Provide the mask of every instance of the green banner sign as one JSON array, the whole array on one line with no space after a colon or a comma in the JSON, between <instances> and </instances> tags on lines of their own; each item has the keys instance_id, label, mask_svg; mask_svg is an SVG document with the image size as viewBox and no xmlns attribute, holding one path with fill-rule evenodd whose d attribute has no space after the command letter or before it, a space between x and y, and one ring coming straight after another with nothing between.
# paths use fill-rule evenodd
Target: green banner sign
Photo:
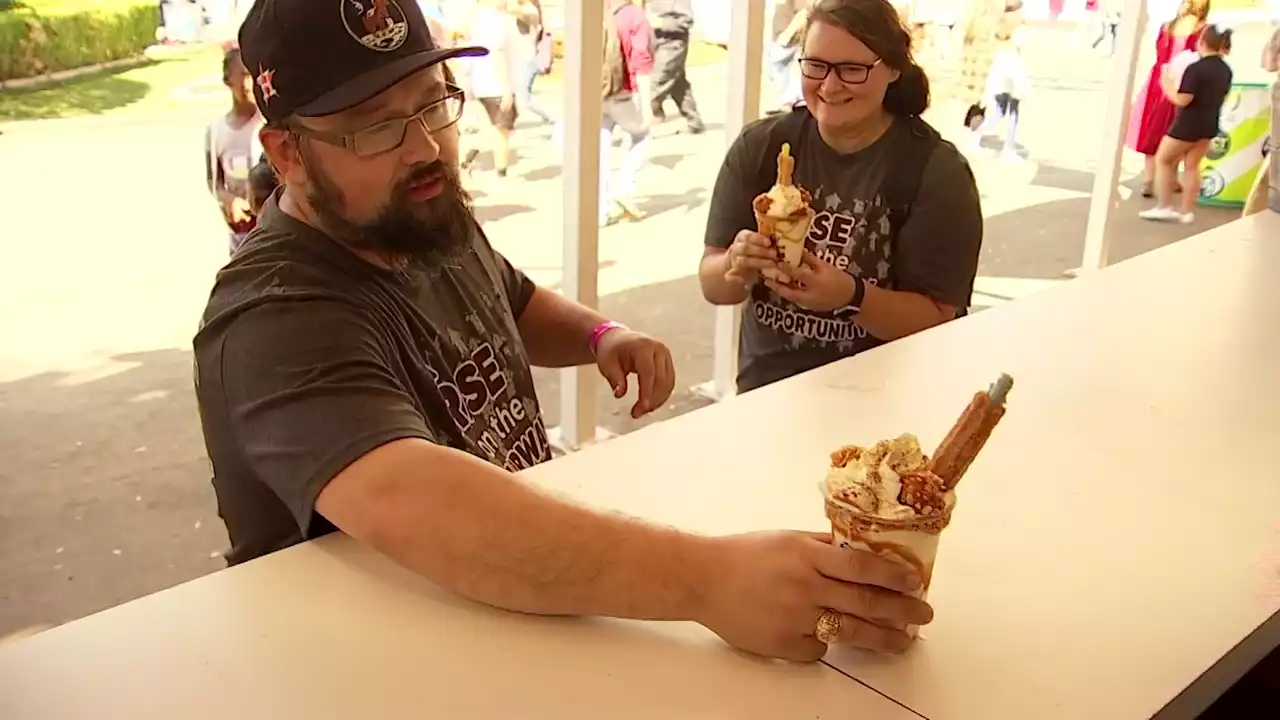
<instances>
[{"instance_id":1,"label":"green banner sign","mask_svg":"<svg viewBox=\"0 0 1280 720\"><path fill-rule=\"evenodd\" d=\"M1268 85L1253 83L1236 83L1223 105L1220 123L1221 132L1213 141L1201 169L1200 204L1227 207L1243 207L1257 173L1262 167L1264 150L1269 147L1270 113L1270 91Z\"/></svg>"}]
</instances>

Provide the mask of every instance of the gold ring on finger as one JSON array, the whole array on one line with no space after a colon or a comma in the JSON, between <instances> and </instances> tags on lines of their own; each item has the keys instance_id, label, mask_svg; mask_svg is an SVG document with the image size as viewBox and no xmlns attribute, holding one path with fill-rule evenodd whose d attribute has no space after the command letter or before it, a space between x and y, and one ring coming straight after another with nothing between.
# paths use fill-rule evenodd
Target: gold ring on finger
<instances>
[{"instance_id":1,"label":"gold ring on finger","mask_svg":"<svg viewBox=\"0 0 1280 720\"><path fill-rule=\"evenodd\" d=\"M843 616L838 612L831 609L824 609L817 621L815 631L815 637L821 642L828 645L834 644L839 639L842 626Z\"/></svg>"}]
</instances>

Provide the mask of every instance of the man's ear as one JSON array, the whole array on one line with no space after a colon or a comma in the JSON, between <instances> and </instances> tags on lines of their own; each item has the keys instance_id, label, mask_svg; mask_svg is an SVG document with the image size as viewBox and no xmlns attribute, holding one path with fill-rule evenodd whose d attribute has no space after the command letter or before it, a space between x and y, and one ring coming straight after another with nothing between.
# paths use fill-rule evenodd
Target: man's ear
<instances>
[{"instance_id":1,"label":"man's ear","mask_svg":"<svg viewBox=\"0 0 1280 720\"><path fill-rule=\"evenodd\" d=\"M270 165L282 184L305 182L305 172L297 144L299 139L296 134L282 128L265 126L260 130L259 138Z\"/></svg>"}]
</instances>

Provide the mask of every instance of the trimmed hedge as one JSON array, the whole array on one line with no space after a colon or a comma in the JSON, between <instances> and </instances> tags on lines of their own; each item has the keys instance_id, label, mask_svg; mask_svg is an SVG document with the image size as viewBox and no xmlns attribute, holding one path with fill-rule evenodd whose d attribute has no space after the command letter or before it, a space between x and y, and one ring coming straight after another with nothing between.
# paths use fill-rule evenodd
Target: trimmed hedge
<instances>
[{"instance_id":1,"label":"trimmed hedge","mask_svg":"<svg viewBox=\"0 0 1280 720\"><path fill-rule=\"evenodd\" d=\"M144 4L139 0L139 4L113 9L44 14L25 7L0 10L0 81L28 77L131 57L139 54L155 41L156 30L160 23L158 3Z\"/></svg>"}]
</instances>

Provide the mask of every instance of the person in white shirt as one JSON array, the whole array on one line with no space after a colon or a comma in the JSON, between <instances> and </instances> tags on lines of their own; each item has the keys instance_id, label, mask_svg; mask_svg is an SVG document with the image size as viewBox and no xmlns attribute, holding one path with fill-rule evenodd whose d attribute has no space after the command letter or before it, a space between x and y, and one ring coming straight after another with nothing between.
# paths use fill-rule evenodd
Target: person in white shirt
<instances>
[{"instance_id":1,"label":"person in white shirt","mask_svg":"<svg viewBox=\"0 0 1280 720\"><path fill-rule=\"evenodd\" d=\"M229 249L233 253L256 224L250 205L249 173L258 160L254 149L258 132L263 123L255 102L253 92L254 79L242 62L239 49L233 48L225 53L223 63L223 79L230 92L232 103L230 110L211 123L206 130L204 148L207 187L214 196L230 232Z\"/></svg>"},{"instance_id":2,"label":"person in white shirt","mask_svg":"<svg viewBox=\"0 0 1280 720\"><path fill-rule=\"evenodd\" d=\"M518 65L519 81L516 88L518 109L527 110L540 118L544 124L554 124L553 115L539 104L533 94L533 87L538 77L550 71L552 56L550 36L545 28L540 0L511 0L509 8L516 20L516 26L520 36L517 46L519 51Z\"/></svg>"},{"instance_id":3,"label":"person in white shirt","mask_svg":"<svg viewBox=\"0 0 1280 720\"><path fill-rule=\"evenodd\" d=\"M995 35L997 45L984 93L984 106L990 110L979 130L980 136L992 133L1001 121L1005 122L1005 131L1000 157L1007 162L1017 162L1022 159L1017 153L1017 134L1021 107L1030 92L1030 77L1020 50L1024 35L1022 16L1019 9L1004 13L997 25Z\"/></svg>"},{"instance_id":4,"label":"person in white shirt","mask_svg":"<svg viewBox=\"0 0 1280 720\"><path fill-rule=\"evenodd\" d=\"M505 177L510 163L510 137L517 119L516 82L523 57L519 47L523 40L516 27L516 19L508 12L506 0L477 0L469 26L469 38L465 45L483 47L489 50L489 55L467 59L467 93L479 101L488 117L492 130L490 134L494 166L499 177ZM469 166L480 153L480 148L474 146L465 156L463 167Z\"/></svg>"}]
</instances>

